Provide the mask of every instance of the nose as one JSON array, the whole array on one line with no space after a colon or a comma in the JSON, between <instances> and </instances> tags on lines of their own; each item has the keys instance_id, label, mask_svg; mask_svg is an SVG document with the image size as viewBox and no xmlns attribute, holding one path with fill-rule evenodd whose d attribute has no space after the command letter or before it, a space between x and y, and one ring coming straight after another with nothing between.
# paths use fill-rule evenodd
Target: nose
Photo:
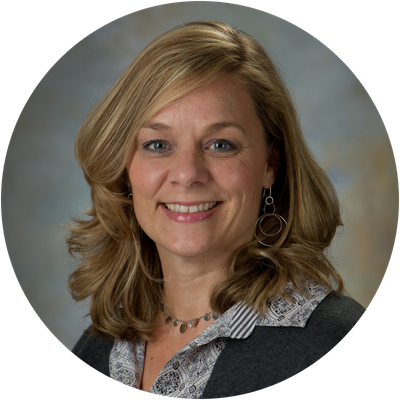
<instances>
[{"instance_id":1,"label":"nose","mask_svg":"<svg viewBox=\"0 0 400 400\"><path fill-rule=\"evenodd\" d=\"M186 188L189 188L193 186L205 184L209 179L209 173L207 168L206 161L203 155L201 148L192 145L183 147L176 151L172 158L169 173L169 179L171 183L179 185Z\"/></svg>"}]
</instances>

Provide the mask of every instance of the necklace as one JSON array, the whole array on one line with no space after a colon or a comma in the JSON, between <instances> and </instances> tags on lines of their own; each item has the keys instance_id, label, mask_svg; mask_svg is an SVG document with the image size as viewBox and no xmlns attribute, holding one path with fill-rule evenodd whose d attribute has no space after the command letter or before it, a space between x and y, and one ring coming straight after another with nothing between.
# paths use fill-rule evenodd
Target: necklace
<instances>
[{"instance_id":1,"label":"necklace","mask_svg":"<svg viewBox=\"0 0 400 400\"><path fill-rule=\"evenodd\" d=\"M204 319L205 321L209 321L211 317L215 320L219 319L219 314L212 311L210 311L200 317L191 319L189 320L181 320L175 317L171 314L163 302L162 304L164 311L164 312L167 316L165 320L165 324L168 324L172 322L173 326L177 327L180 323L180 332L183 333L187 330L187 327L192 328L196 327L198 323L201 319Z\"/></svg>"}]
</instances>

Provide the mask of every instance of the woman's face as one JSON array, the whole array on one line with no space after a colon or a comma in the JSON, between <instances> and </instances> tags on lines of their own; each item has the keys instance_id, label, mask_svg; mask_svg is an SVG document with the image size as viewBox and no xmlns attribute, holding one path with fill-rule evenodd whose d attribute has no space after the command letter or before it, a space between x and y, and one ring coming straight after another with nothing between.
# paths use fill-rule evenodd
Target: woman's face
<instances>
[{"instance_id":1,"label":"woman's face","mask_svg":"<svg viewBox=\"0 0 400 400\"><path fill-rule=\"evenodd\" d=\"M156 113L138 132L128 170L132 189L134 210L139 223L144 231L155 243L161 258L172 254L184 257L230 255L239 247L252 239L254 225L257 220L263 187L268 188L274 183L275 171L268 165L262 125L255 112L250 95L245 87L231 76L221 76L211 84L184 97L178 102Z\"/></svg>"}]
</instances>

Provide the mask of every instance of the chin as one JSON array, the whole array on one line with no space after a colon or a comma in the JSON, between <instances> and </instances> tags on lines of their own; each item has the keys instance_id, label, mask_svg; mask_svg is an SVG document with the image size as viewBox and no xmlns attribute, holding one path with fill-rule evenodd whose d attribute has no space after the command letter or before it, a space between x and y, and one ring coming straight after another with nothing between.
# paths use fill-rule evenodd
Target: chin
<instances>
[{"instance_id":1,"label":"chin","mask_svg":"<svg viewBox=\"0 0 400 400\"><path fill-rule=\"evenodd\" d=\"M210 241L198 240L190 240L186 235L182 240L178 239L174 240L173 243L165 244L161 244L161 246L157 246L160 253L160 247L172 254L178 256L188 258L198 257L213 253L216 251L215 242ZM217 247L220 249L223 247Z\"/></svg>"}]
</instances>

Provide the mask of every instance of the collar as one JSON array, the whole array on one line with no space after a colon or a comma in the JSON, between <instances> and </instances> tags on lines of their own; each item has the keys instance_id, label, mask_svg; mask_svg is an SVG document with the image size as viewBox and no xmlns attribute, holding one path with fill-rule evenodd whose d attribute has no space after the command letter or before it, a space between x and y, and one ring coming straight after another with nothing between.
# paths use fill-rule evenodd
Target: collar
<instances>
[{"instance_id":1,"label":"collar","mask_svg":"<svg viewBox=\"0 0 400 400\"><path fill-rule=\"evenodd\" d=\"M304 328L308 319L314 310L323 299L329 294L330 290L327 286L320 285L310 282L302 286L304 293L299 290L290 282L284 292L289 299L282 297L276 299L268 304L265 316L260 316L253 308L248 306L242 302L233 307L234 311L231 318L229 337L236 339L243 339L249 337L256 326L295 327L299 327Z\"/></svg>"}]
</instances>

